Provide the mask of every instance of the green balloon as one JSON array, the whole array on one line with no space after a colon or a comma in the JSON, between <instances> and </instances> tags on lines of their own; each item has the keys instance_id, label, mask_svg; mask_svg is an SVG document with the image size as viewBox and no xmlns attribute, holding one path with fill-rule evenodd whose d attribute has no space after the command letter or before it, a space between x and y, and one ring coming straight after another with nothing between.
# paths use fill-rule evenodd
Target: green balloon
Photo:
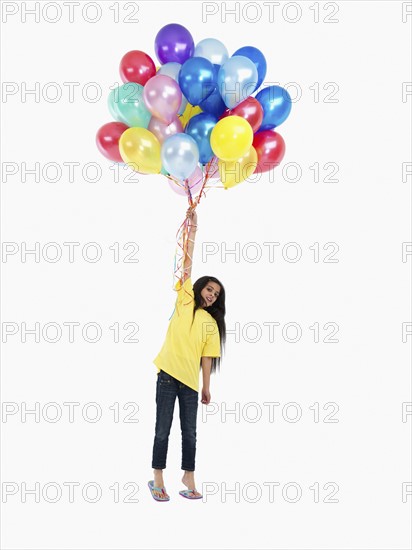
<instances>
[{"instance_id":1,"label":"green balloon","mask_svg":"<svg viewBox=\"0 0 412 550\"><path fill-rule=\"evenodd\" d=\"M110 112L114 119L131 127L141 127L147 129L152 114L146 108L143 98L143 86L137 83L129 82L117 87L110 92L108 100L108 105Z\"/></svg>"}]
</instances>

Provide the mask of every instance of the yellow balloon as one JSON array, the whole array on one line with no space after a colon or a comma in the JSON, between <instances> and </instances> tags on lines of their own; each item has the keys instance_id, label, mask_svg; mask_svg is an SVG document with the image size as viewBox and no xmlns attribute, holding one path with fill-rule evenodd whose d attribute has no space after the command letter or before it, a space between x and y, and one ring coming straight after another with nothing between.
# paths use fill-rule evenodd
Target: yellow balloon
<instances>
[{"instance_id":1,"label":"yellow balloon","mask_svg":"<svg viewBox=\"0 0 412 550\"><path fill-rule=\"evenodd\" d=\"M119 150L123 161L136 171L143 174L151 174L160 173L162 167L161 156L161 146L159 141L155 135L147 129L138 127L131 127L124 131L119 140Z\"/></svg>"},{"instance_id":2,"label":"yellow balloon","mask_svg":"<svg viewBox=\"0 0 412 550\"><path fill-rule=\"evenodd\" d=\"M219 159L218 164L220 178L226 190L227 189L235 186L253 174L258 163L258 156L255 148L251 146L250 150L242 157L234 161L226 161Z\"/></svg>"},{"instance_id":3,"label":"yellow balloon","mask_svg":"<svg viewBox=\"0 0 412 550\"><path fill-rule=\"evenodd\" d=\"M211 147L215 155L220 159L228 161L234 161L242 157L248 152L252 145L253 141L253 131L251 126L244 118L237 116L228 116L218 121L211 133L210 142Z\"/></svg>"},{"instance_id":4,"label":"yellow balloon","mask_svg":"<svg viewBox=\"0 0 412 550\"><path fill-rule=\"evenodd\" d=\"M183 128L185 128L190 119L196 115L202 113L202 109L198 106L194 106L189 103L188 103L184 111L180 117L179 117L181 122L183 126Z\"/></svg>"}]
</instances>

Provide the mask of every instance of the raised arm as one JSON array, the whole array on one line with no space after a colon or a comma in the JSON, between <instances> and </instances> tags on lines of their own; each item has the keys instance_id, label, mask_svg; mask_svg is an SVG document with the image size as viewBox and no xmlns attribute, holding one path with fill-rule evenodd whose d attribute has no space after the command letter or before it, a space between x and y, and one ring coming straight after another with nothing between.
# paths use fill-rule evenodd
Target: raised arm
<instances>
[{"instance_id":1,"label":"raised arm","mask_svg":"<svg viewBox=\"0 0 412 550\"><path fill-rule=\"evenodd\" d=\"M189 220L188 244L186 253L184 257L183 266L183 282L189 277L191 277L192 262L194 251L195 238L197 229L197 215L196 211L189 207L187 211L186 216Z\"/></svg>"}]
</instances>

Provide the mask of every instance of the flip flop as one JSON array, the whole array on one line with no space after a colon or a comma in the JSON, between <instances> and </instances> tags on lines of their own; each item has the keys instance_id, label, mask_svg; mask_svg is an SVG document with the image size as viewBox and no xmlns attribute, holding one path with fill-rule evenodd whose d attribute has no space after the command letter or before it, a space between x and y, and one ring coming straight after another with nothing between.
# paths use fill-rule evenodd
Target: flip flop
<instances>
[{"instance_id":1,"label":"flip flop","mask_svg":"<svg viewBox=\"0 0 412 550\"><path fill-rule=\"evenodd\" d=\"M183 497L193 500L202 498L202 495L198 496L196 496L194 495L194 491L198 492L196 489L194 490L183 490L179 491L179 494ZM190 496L191 495L193 496Z\"/></svg>"},{"instance_id":2,"label":"flip flop","mask_svg":"<svg viewBox=\"0 0 412 550\"><path fill-rule=\"evenodd\" d=\"M154 487L154 480L150 480L148 483L149 488L151 493L153 497L156 501L169 501L171 497L167 496L167 498L161 498L155 495L153 491L157 491L161 492L166 495L167 494L166 491L165 487L161 488L157 487Z\"/></svg>"}]
</instances>

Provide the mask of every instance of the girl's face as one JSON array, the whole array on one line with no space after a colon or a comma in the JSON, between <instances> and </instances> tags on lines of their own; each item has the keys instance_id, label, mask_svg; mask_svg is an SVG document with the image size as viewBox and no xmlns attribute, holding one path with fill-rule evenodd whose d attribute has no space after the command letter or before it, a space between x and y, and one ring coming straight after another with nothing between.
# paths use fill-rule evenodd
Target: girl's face
<instances>
[{"instance_id":1,"label":"girl's face","mask_svg":"<svg viewBox=\"0 0 412 550\"><path fill-rule=\"evenodd\" d=\"M201 292L202 302L202 306L203 308L211 306L217 299L219 295L220 291L220 285L214 282L208 282Z\"/></svg>"}]
</instances>

